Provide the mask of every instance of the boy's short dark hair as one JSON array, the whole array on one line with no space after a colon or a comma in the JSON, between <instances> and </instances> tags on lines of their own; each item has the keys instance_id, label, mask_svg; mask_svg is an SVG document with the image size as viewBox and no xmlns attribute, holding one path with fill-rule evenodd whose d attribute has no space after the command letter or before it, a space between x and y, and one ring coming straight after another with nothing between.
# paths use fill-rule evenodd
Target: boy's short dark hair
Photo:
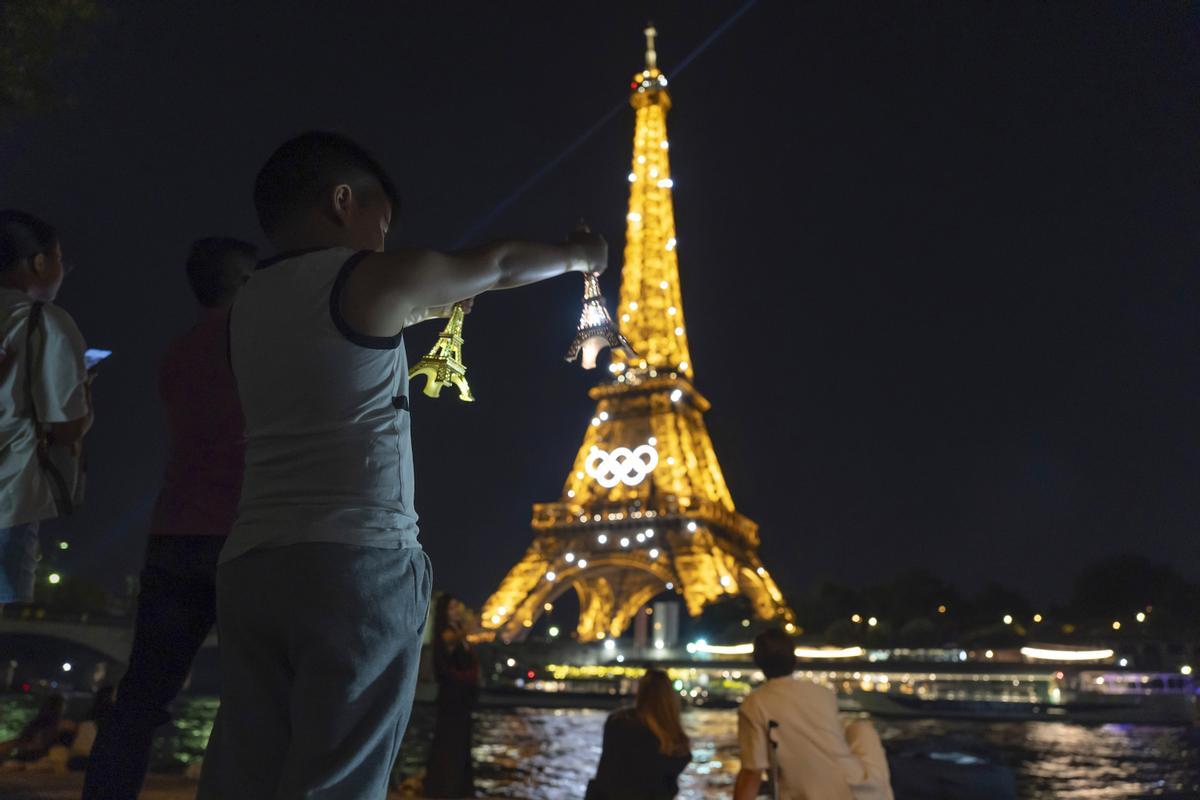
<instances>
[{"instance_id":1,"label":"boy's short dark hair","mask_svg":"<svg viewBox=\"0 0 1200 800\"><path fill-rule=\"evenodd\" d=\"M269 236L294 216L319 201L327 190L342 183L363 185L364 180L376 182L392 205L394 215L399 209L398 193L390 177L374 157L354 141L338 133L310 131L289 140L276 149L259 171L254 188L254 202L261 227Z\"/></svg>"},{"instance_id":2,"label":"boy's short dark hair","mask_svg":"<svg viewBox=\"0 0 1200 800\"><path fill-rule=\"evenodd\" d=\"M768 679L791 675L795 668L796 661L794 641L782 628L772 628L761 633L755 638L753 659L755 663Z\"/></svg>"},{"instance_id":3,"label":"boy's short dark hair","mask_svg":"<svg viewBox=\"0 0 1200 800\"><path fill-rule=\"evenodd\" d=\"M24 260L42 254L50 252L58 241L58 237L54 228L43 220L30 213L14 209L0 210L0 271L7 271L14 268Z\"/></svg>"},{"instance_id":4,"label":"boy's short dark hair","mask_svg":"<svg viewBox=\"0 0 1200 800\"><path fill-rule=\"evenodd\" d=\"M220 307L231 299L245 281L245 273L233 262L232 257L241 256L253 261L258 260L255 245L237 239L226 237L205 237L193 242L186 263L186 273L193 292L201 305L209 308Z\"/></svg>"}]
</instances>

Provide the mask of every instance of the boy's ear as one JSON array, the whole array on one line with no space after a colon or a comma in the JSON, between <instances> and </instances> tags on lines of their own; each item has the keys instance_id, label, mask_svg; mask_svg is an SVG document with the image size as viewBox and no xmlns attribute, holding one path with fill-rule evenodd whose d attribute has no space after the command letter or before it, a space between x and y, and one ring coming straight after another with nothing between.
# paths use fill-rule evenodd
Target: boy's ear
<instances>
[{"instance_id":1,"label":"boy's ear","mask_svg":"<svg viewBox=\"0 0 1200 800\"><path fill-rule=\"evenodd\" d=\"M347 184L340 184L333 189L333 210L336 216L341 220L345 220L350 212L350 208L353 194L351 187Z\"/></svg>"},{"instance_id":2,"label":"boy's ear","mask_svg":"<svg viewBox=\"0 0 1200 800\"><path fill-rule=\"evenodd\" d=\"M30 269L35 275L39 275L43 274L47 267L47 255L44 253L39 253L30 258Z\"/></svg>"}]
</instances>

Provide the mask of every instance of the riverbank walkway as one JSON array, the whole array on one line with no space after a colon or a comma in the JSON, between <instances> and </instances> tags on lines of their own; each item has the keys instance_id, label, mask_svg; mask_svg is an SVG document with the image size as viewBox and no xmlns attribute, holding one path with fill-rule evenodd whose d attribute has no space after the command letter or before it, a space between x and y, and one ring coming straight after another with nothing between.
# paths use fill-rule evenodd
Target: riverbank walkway
<instances>
[{"instance_id":1,"label":"riverbank walkway","mask_svg":"<svg viewBox=\"0 0 1200 800\"><path fill-rule=\"evenodd\" d=\"M83 774L79 772L63 774L20 772L0 772L0 797L4 800L78 800L82 790ZM139 800L194 800L197 786L195 781L182 776L152 774L148 778ZM415 797L391 790L388 795L388 800L398 800Z\"/></svg>"}]
</instances>

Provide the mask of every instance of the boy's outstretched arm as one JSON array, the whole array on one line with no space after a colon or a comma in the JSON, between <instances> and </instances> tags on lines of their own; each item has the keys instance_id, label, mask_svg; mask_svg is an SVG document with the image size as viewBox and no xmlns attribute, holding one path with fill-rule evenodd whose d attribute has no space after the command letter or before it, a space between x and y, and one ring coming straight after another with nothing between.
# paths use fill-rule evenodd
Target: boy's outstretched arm
<instances>
[{"instance_id":1,"label":"boy's outstretched arm","mask_svg":"<svg viewBox=\"0 0 1200 800\"><path fill-rule=\"evenodd\" d=\"M422 315L429 309L444 307L488 291L518 287L550 278L572 271L604 271L607 259L607 245L603 238L590 232L577 231L564 243L501 242L454 253L414 250L401 250L368 255L351 273L342 296L342 314L357 332L369 336L392 336L400 332L408 321Z\"/></svg>"}]
</instances>

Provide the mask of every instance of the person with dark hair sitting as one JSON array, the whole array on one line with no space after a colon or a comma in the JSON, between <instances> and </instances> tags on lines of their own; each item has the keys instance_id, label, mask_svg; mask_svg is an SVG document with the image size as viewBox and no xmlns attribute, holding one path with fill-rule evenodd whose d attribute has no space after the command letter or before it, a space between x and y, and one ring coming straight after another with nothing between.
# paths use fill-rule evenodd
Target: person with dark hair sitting
<instances>
[{"instance_id":1,"label":"person with dark hair sitting","mask_svg":"<svg viewBox=\"0 0 1200 800\"><path fill-rule=\"evenodd\" d=\"M231 359L247 431L246 471L237 521L221 554L217 577L222 679L220 706L201 777L199 798L229 800L287 797L371 798L384 796L411 710L432 583L431 565L418 540L408 390L408 364L402 332L419 321L449 314L453 305L488 291L518 287L573 272L599 272L606 267L607 245L598 235L579 231L559 244L504 241L450 254L407 247L385 252L385 239L399 209L397 189L380 164L358 144L339 134L311 131L282 144L268 159L257 176L253 198L262 228L279 252L260 264L232 307L230 327Z\"/></svg>"},{"instance_id":2,"label":"person with dark hair sitting","mask_svg":"<svg viewBox=\"0 0 1200 800\"><path fill-rule=\"evenodd\" d=\"M193 661L216 620L215 579L218 555L235 519L243 468L245 430L228 359L228 309L256 263L255 246L235 239L215 237L196 240L186 261L186 276L201 310L195 324L169 346L160 369L160 392L168 423L168 455L163 484L153 514L140 585L134 640L128 669L118 688L116 702L91 749L83 796L87 800L134 800L145 779L154 729L171 719L167 711L187 679Z\"/></svg>"},{"instance_id":3,"label":"person with dark hair sitting","mask_svg":"<svg viewBox=\"0 0 1200 800\"><path fill-rule=\"evenodd\" d=\"M741 766L735 785L734 800L752 800L758 795L764 772L771 772L777 780L778 797L790 800L892 800L888 764L879 736L869 722L861 719L844 726L839 718L836 695L832 690L811 681L793 678L796 660L793 640L784 630L776 628L761 633L754 641L754 661L767 680L742 701L738 714L738 732Z\"/></svg>"},{"instance_id":4,"label":"person with dark hair sitting","mask_svg":"<svg viewBox=\"0 0 1200 800\"><path fill-rule=\"evenodd\" d=\"M0 210L0 454L0 601L0 605L32 602L39 551L38 535L41 523L73 511L82 442L93 421L89 376L85 366L85 343L71 316L53 303L67 273L56 229L34 215L18 210Z\"/></svg>"},{"instance_id":5,"label":"person with dark hair sitting","mask_svg":"<svg viewBox=\"0 0 1200 800\"><path fill-rule=\"evenodd\" d=\"M589 782L585 800L671 800L678 792L677 779L691 760L690 742L682 727L679 700L666 673L652 668L639 681L634 707L618 710L609 715L604 728L602 751L595 778Z\"/></svg>"}]
</instances>

